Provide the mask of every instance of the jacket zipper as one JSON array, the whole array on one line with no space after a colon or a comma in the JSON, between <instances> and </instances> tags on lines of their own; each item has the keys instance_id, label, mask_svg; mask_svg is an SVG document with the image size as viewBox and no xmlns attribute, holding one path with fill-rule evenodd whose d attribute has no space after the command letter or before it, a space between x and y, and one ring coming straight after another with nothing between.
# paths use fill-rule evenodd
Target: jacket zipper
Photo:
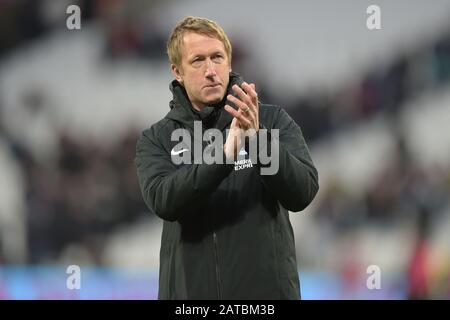
<instances>
[{"instance_id":1,"label":"jacket zipper","mask_svg":"<svg viewBox=\"0 0 450 320\"><path fill-rule=\"evenodd\" d=\"M221 284L220 273L219 265L218 246L217 235L215 231L213 231L214 254L215 260L216 281L216 283L218 300L222 300ZM209 136L207 141L207 145L210 145L212 142L212 138L213 137ZM205 130L205 128L203 125L203 129Z\"/></svg>"},{"instance_id":2,"label":"jacket zipper","mask_svg":"<svg viewBox=\"0 0 450 320\"><path fill-rule=\"evenodd\" d=\"M217 236L215 230L213 233L214 247L215 264L216 276L217 281L216 282L218 298L220 300L222 300L221 283L219 265L218 249Z\"/></svg>"}]
</instances>

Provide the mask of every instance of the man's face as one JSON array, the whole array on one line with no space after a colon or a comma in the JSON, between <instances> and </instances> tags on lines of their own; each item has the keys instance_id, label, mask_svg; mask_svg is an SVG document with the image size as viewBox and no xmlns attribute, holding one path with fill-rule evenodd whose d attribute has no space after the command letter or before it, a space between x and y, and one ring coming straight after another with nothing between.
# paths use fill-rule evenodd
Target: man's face
<instances>
[{"instance_id":1,"label":"man's face","mask_svg":"<svg viewBox=\"0 0 450 320\"><path fill-rule=\"evenodd\" d=\"M218 103L224 98L229 81L230 63L223 44L220 40L205 35L192 32L184 33L182 50L181 51L181 68L172 65L172 71L178 81L184 85L190 101L195 109L200 110L207 105Z\"/></svg>"}]
</instances>

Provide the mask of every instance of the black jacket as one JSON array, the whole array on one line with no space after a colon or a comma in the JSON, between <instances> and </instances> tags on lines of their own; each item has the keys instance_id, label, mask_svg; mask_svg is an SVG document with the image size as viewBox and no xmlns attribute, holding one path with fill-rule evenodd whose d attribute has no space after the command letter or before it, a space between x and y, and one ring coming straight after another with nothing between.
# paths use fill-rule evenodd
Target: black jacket
<instances>
[{"instance_id":1,"label":"black jacket","mask_svg":"<svg viewBox=\"0 0 450 320\"><path fill-rule=\"evenodd\" d=\"M173 99L170 104L171 109L167 116L143 132L137 143L136 166L143 197L150 210L164 220L160 254L159 299L300 299L300 291L293 232L288 215L288 210L295 212L305 209L312 201L318 190L318 175L299 127L284 110L276 106L260 104L259 108L261 128L279 128L279 171L274 175L261 175L259 165L237 170L234 164L173 164L170 152L180 141L170 141L173 129L186 128L193 134L194 120L208 122L223 131L225 142L225 129L229 127L232 117L220 107L212 108L207 115L193 110L182 86L175 81L171 85ZM231 73L229 89L231 85L242 81L238 75Z\"/></svg>"}]
</instances>

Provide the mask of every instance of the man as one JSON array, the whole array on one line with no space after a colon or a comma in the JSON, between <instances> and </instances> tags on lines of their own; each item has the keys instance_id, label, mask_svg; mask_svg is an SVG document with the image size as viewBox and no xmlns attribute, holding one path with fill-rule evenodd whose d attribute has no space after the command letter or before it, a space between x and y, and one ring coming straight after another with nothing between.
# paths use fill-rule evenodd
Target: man
<instances>
[{"instance_id":1,"label":"man","mask_svg":"<svg viewBox=\"0 0 450 320\"><path fill-rule=\"evenodd\" d=\"M176 25L168 41L167 50L175 80L169 85L174 97L170 104L171 111L163 119L144 131L137 143L136 167L143 198L150 209L164 220L160 254L159 299L300 299L300 292L293 233L287 211L301 211L309 205L318 191L318 176L300 129L284 110L276 106L259 103L255 85L247 83L231 70L232 47L222 28L214 22L203 18L187 17ZM216 136L215 145L220 145L219 152L223 162L207 163L198 157L207 155L208 139L195 137L198 123L202 130L214 128L224 135L225 144L217 143L221 137ZM277 171L270 174L261 174L267 164L259 163L259 154L250 160L248 146L250 142L258 144L258 150L276 146ZM190 136L184 147L171 135L177 130L185 130ZM202 147L199 153L193 150L190 138ZM258 135L265 129L279 137L272 140L272 134ZM176 163L175 159L182 156L191 161Z\"/></svg>"}]
</instances>

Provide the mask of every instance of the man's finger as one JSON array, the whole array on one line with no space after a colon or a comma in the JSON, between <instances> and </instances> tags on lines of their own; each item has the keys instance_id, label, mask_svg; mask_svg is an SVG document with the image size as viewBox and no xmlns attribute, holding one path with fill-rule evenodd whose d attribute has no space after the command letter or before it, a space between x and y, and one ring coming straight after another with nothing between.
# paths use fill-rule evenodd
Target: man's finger
<instances>
[{"instance_id":1,"label":"man's finger","mask_svg":"<svg viewBox=\"0 0 450 320\"><path fill-rule=\"evenodd\" d=\"M241 100L249 106L253 103L250 96L246 94L243 90L243 89L236 85L233 85L232 89L238 96L240 100ZM242 85L245 86L245 83Z\"/></svg>"},{"instance_id":2,"label":"man's finger","mask_svg":"<svg viewBox=\"0 0 450 320\"><path fill-rule=\"evenodd\" d=\"M258 100L258 96L256 90L255 84L254 83L248 84L244 82L244 89L246 89L246 93L251 97L253 103L257 106Z\"/></svg>"},{"instance_id":3,"label":"man's finger","mask_svg":"<svg viewBox=\"0 0 450 320\"><path fill-rule=\"evenodd\" d=\"M225 110L230 113L233 117L238 119L238 121L246 127L248 128L252 126L252 122L243 115L243 113L241 113L235 110L235 109L228 105L225 105Z\"/></svg>"},{"instance_id":4,"label":"man's finger","mask_svg":"<svg viewBox=\"0 0 450 320\"><path fill-rule=\"evenodd\" d=\"M246 91L245 92L250 98L255 108L254 109L258 107L258 98L257 93L255 89L256 88L254 84L249 84L245 82L242 84L242 88ZM257 111L255 110L254 110L255 112Z\"/></svg>"},{"instance_id":5,"label":"man's finger","mask_svg":"<svg viewBox=\"0 0 450 320\"><path fill-rule=\"evenodd\" d=\"M247 114L254 116L254 112L253 109L243 102L237 98L231 95L229 95L228 94L227 99L237 105L241 111Z\"/></svg>"}]
</instances>

